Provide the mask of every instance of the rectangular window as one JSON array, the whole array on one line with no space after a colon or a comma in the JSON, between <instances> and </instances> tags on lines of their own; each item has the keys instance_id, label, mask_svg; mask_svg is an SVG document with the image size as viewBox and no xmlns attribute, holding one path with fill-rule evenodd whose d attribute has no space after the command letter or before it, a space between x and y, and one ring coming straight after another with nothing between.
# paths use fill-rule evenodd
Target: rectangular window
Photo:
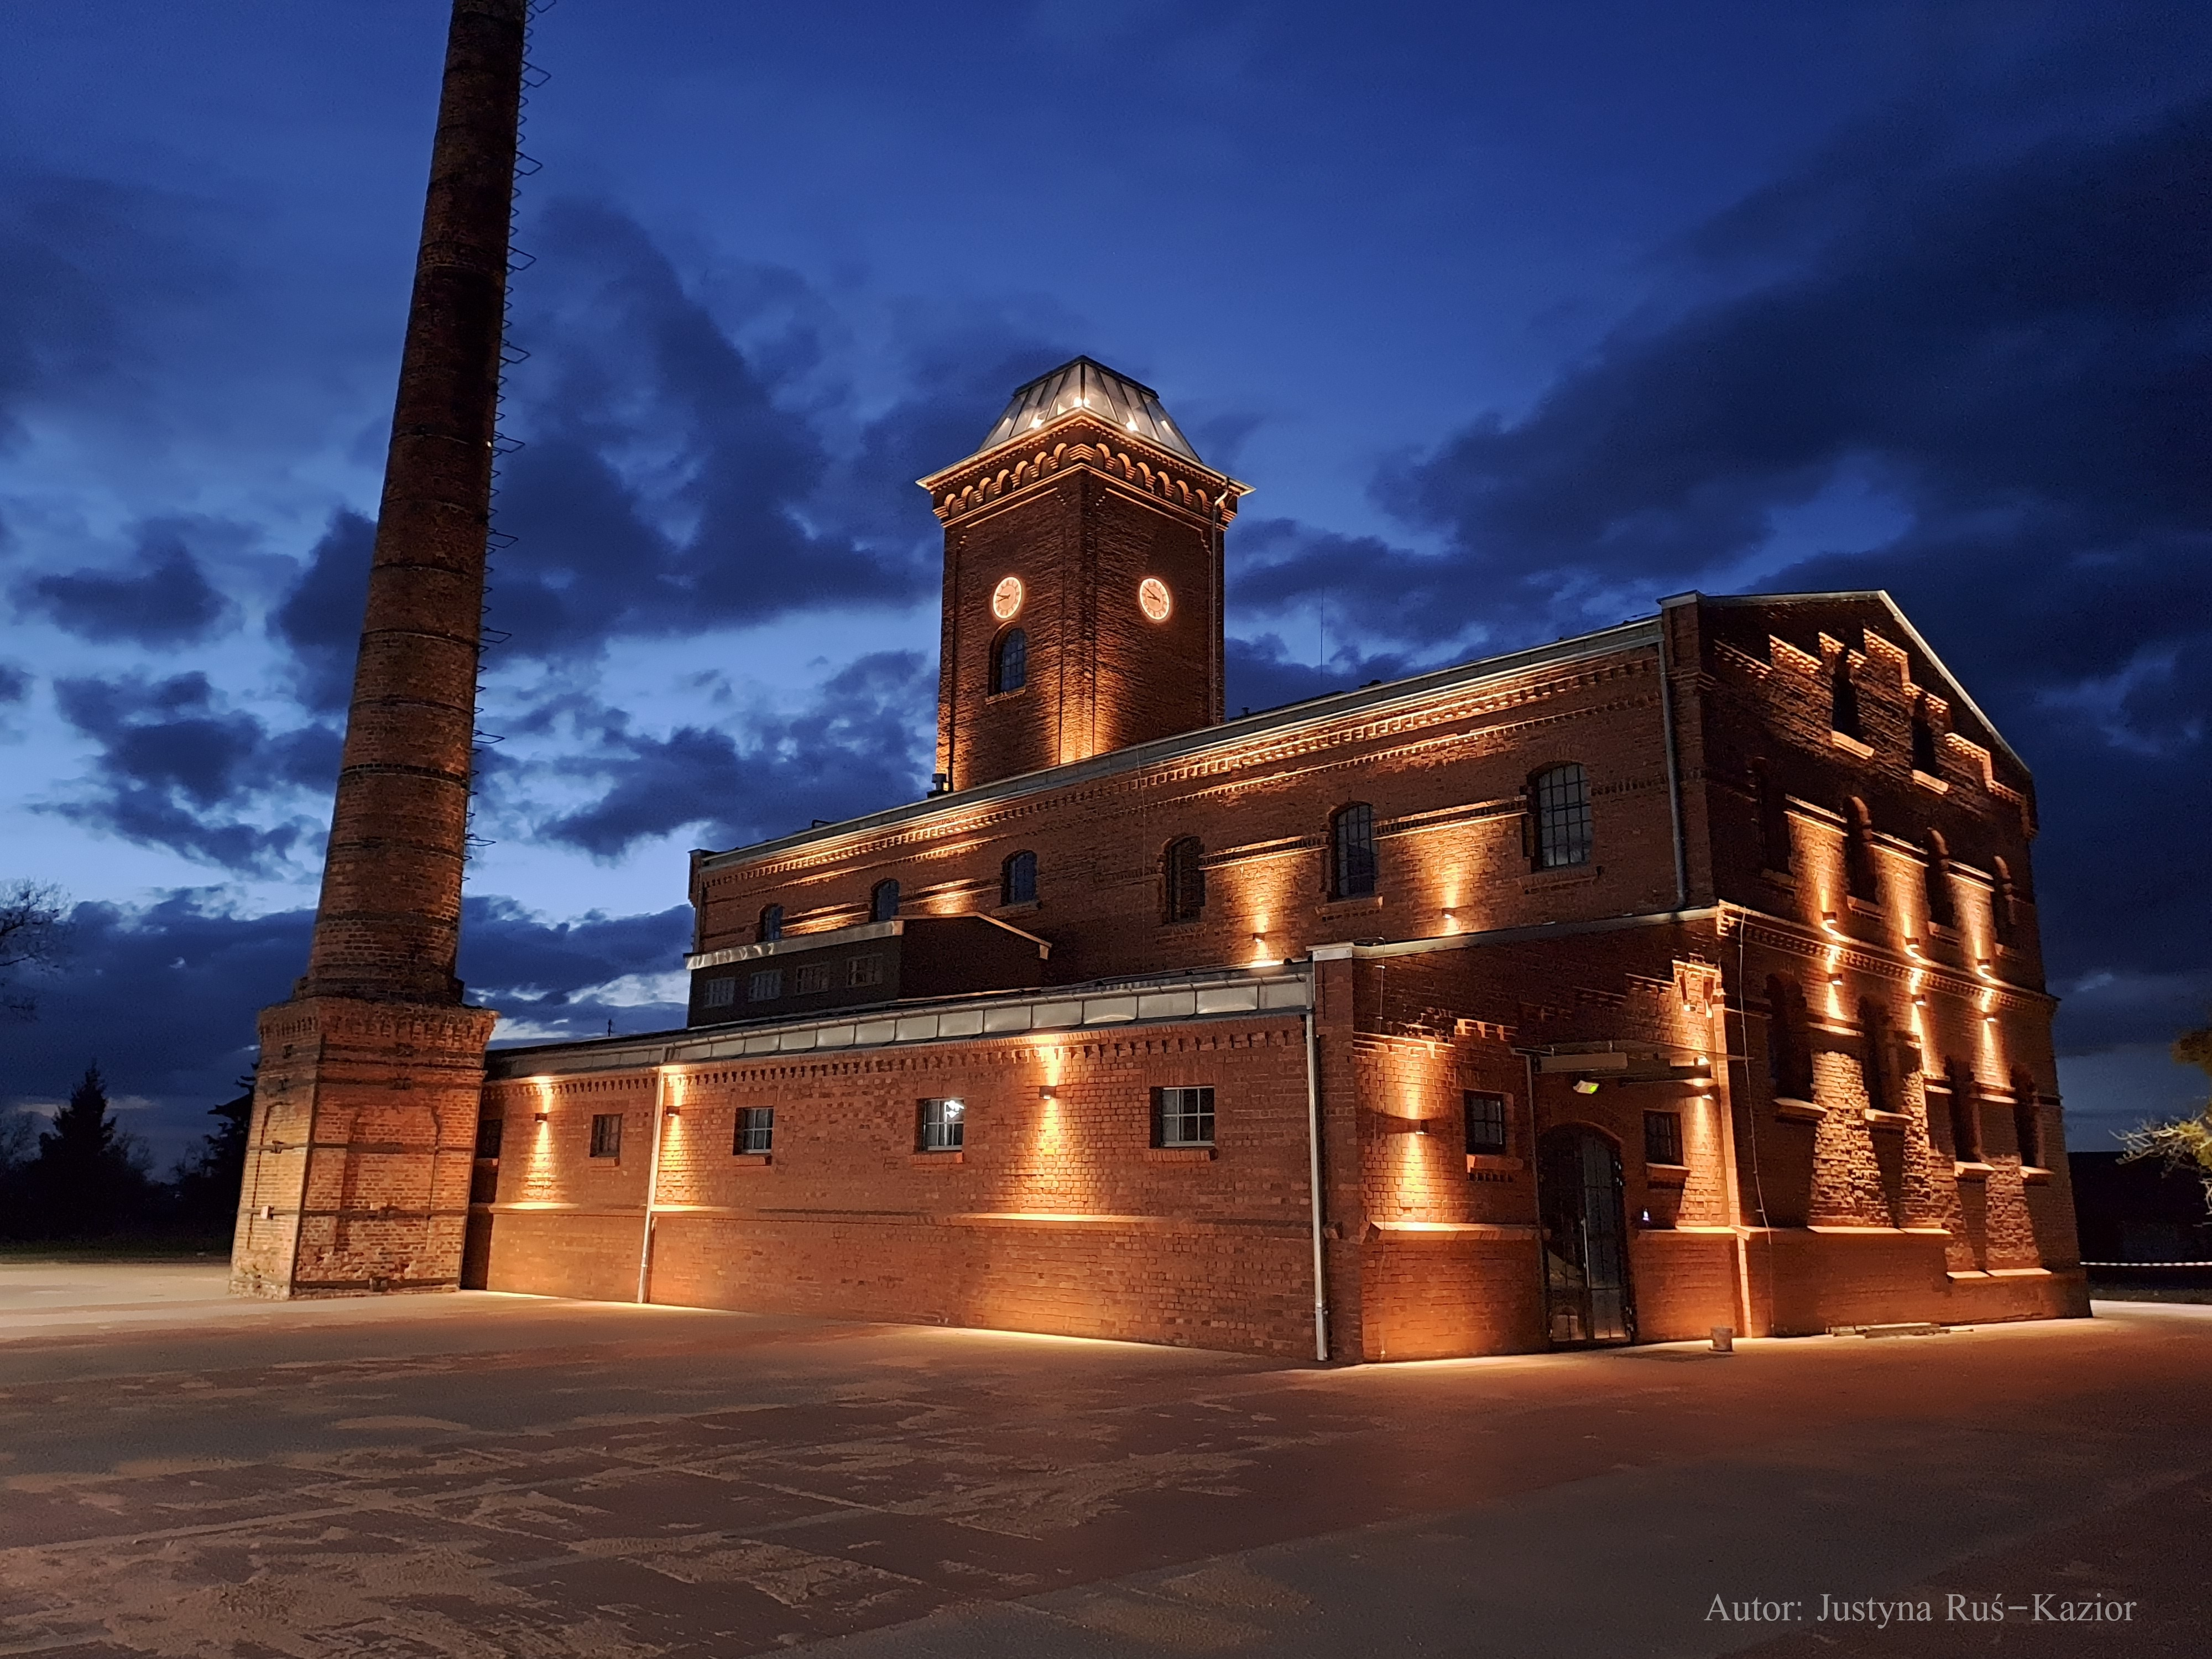
<instances>
[{"instance_id":1,"label":"rectangular window","mask_svg":"<svg viewBox=\"0 0 2212 1659\"><path fill-rule=\"evenodd\" d=\"M1210 1146L1214 1144L1215 1128L1214 1090L1211 1087L1155 1088L1152 1092L1154 1136L1153 1143L1157 1147Z\"/></svg>"},{"instance_id":2,"label":"rectangular window","mask_svg":"<svg viewBox=\"0 0 2212 1659\"><path fill-rule=\"evenodd\" d=\"M856 988L878 986L883 982L884 957L879 954L872 953L852 957L848 964L848 985Z\"/></svg>"},{"instance_id":3,"label":"rectangular window","mask_svg":"<svg viewBox=\"0 0 2212 1659\"><path fill-rule=\"evenodd\" d=\"M752 971L750 976L747 991L748 1000L756 1002L778 1000L783 994L783 973L779 968Z\"/></svg>"},{"instance_id":4,"label":"rectangular window","mask_svg":"<svg viewBox=\"0 0 2212 1659\"><path fill-rule=\"evenodd\" d=\"M1680 1166L1684 1162L1680 1114L1666 1111L1646 1111L1644 1117L1646 1164Z\"/></svg>"},{"instance_id":5,"label":"rectangular window","mask_svg":"<svg viewBox=\"0 0 2212 1659\"><path fill-rule=\"evenodd\" d=\"M619 1157L622 1139L623 1116L620 1113L594 1115L592 1119L590 1155L593 1158L616 1158Z\"/></svg>"},{"instance_id":6,"label":"rectangular window","mask_svg":"<svg viewBox=\"0 0 2212 1659\"><path fill-rule=\"evenodd\" d=\"M500 1158L503 1131L503 1120L499 1118L481 1119L477 1129L475 1155L477 1158L495 1159Z\"/></svg>"},{"instance_id":7,"label":"rectangular window","mask_svg":"<svg viewBox=\"0 0 2212 1659\"><path fill-rule=\"evenodd\" d=\"M920 1101L918 1147L923 1152L952 1152L961 1150L964 1144L964 1102L958 1098L929 1098Z\"/></svg>"},{"instance_id":8,"label":"rectangular window","mask_svg":"<svg viewBox=\"0 0 2212 1659\"><path fill-rule=\"evenodd\" d=\"M1467 1153L1480 1155L1504 1155L1507 1146L1505 1097L1499 1093L1471 1091L1463 1092Z\"/></svg>"},{"instance_id":9,"label":"rectangular window","mask_svg":"<svg viewBox=\"0 0 2212 1659\"><path fill-rule=\"evenodd\" d=\"M823 992L830 988L830 968L825 963L799 966L795 971L794 994L802 995Z\"/></svg>"},{"instance_id":10,"label":"rectangular window","mask_svg":"<svg viewBox=\"0 0 2212 1659\"><path fill-rule=\"evenodd\" d=\"M736 981L733 976L723 976L707 980L702 987L701 1006L710 1009L732 1006L735 1000Z\"/></svg>"},{"instance_id":11,"label":"rectangular window","mask_svg":"<svg viewBox=\"0 0 2212 1659\"><path fill-rule=\"evenodd\" d=\"M772 1150L774 1116L774 1108L745 1108L738 1110L736 1119L733 1153L752 1155L769 1154Z\"/></svg>"}]
</instances>

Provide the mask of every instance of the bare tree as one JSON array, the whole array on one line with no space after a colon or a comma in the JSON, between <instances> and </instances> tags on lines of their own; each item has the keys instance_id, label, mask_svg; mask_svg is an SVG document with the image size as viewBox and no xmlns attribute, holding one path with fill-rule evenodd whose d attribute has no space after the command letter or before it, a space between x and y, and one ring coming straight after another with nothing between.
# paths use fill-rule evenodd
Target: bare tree
<instances>
[{"instance_id":1,"label":"bare tree","mask_svg":"<svg viewBox=\"0 0 2212 1659\"><path fill-rule=\"evenodd\" d=\"M21 987L25 979L52 969L58 963L67 940L66 909L58 888L24 878L0 885L0 1012L27 1018L35 1013L35 997Z\"/></svg>"}]
</instances>

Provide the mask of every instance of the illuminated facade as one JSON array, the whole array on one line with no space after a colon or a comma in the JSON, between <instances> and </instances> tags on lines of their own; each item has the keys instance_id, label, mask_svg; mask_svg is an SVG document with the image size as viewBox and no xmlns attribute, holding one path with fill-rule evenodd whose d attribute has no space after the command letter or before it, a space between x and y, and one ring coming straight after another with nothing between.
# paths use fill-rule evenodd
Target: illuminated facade
<instances>
[{"instance_id":1,"label":"illuminated facade","mask_svg":"<svg viewBox=\"0 0 2212 1659\"><path fill-rule=\"evenodd\" d=\"M1553 645L1224 721L1221 535L1245 487L1206 467L1150 392L1082 359L1019 390L978 453L923 482L947 531L937 792L924 800L757 846L694 856L691 1018L684 1030L492 1054L465 1276L495 1288L1017 1328L1355 1359L1524 1351L1549 1346L2084 1312L2029 869L2034 801L2027 772L1885 594L1674 598L1652 617Z\"/></svg>"}]
</instances>

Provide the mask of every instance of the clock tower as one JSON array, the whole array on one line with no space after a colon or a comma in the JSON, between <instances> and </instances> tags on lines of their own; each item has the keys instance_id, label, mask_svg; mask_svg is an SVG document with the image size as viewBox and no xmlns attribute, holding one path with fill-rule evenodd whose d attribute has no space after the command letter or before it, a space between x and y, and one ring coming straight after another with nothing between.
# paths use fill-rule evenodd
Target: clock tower
<instances>
[{"instance_id":1,"label":"clock tower","mask_svg":"<svg viewBox=\"0 0 2212 1659\"><path fill-rule=\"evenodd\" d=\"M1085 356L1019 387L975 454L921 481L946 528L937 767L945 787L966 788L1219 723L1224 714L1223 532L1248 487L1205 465L1152 391Z\"/></svg>"}]
</instances>

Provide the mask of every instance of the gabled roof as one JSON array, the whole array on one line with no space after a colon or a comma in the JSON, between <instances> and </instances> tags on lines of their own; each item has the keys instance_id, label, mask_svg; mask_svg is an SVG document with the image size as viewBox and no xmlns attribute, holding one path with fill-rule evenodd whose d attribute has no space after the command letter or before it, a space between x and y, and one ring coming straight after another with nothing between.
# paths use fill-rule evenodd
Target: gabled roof
<instances>
[{"instance_id":1,"label":"gabled roof","mask_svg":"<svg viewBox=\"0 0 2212 1659\"><path fill-rule=\"evenodd\" d=\"M1167 415L1156 392L1085 356L1079 356L1018 388L975 454L984 453L1078 408L1084 408L1154 445L1203 465L1194 449Z\"/></svg>"}]
</instances>

